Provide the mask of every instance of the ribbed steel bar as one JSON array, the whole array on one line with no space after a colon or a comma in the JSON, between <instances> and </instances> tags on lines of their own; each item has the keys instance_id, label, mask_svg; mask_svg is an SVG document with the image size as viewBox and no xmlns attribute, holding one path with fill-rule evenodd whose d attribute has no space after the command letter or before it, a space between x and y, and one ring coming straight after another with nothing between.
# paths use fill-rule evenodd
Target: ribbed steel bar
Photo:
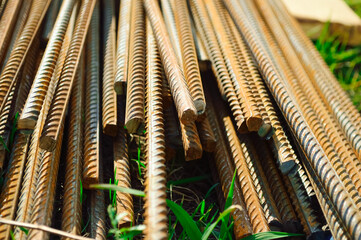
<instances>
[{"instance_id":1,"label":"ribbed steel bar","mask_svg":"<svg viewBox=\"0 0 361 240\"><path fill-rule=\"evenodd\" d=\"M167 33L165 24L160 11L157 1L153 0L145 0L144 4L146 11L151 23L157 43L159 48L162 61L169 84L180 121L184 123L194 121L197 117L197 111L195 107L187 86L183 72L178 62Z\"/></svg>"},{"instance_id":2,"label":"ribbed steel bar","mask_svg":"<svg viewBox=\"0 0 361 240\"><path fill-rule=\"evenodd\" d=\"M185 123L180 122L180 126L183 144L183 147L186 161L194 160L199 159L202 157L202 152L203 152L201 143L195 122L192 122L184 124Z\"/></svg>"},{"instance_id":3,"label":"ribbed steel bar","mask_svg":"<svg viewBox=\"0 0 361 240\"><path fill-rule=\"evenodd\" d=\"M52 0L47 13L44 20L44 28L42 34L42 39L46 42L48 42L51 34L54 29L55 24L59 11L61 5L61 1L59 0Z\"/></svg>"},{"instance_id":4,"label":"ribbed steel bar","mask_svg":"<svg viewBox=\"0 0 361 240\"><path fill-rule=\"evenodd\" d=\"M361 118L360 114L350 100L346 93L341 87L334 75L330 71L326 64L310 40L304 33L299 25L289 14L284 6L277 1L270 1L272 7L275 11L286 33L303 64L310 76L313 84L321 95L329 109L334 115L343 129L349 141L357 153L359 160L361 157Z\"/></svg>"},{"instance_id":5,"label":"ribbed steel bar","mask_svg":"<svg viewBox=\"0 0 361 240\"><path fill-rule=\"evenodd\" d=\"M82 57L78 66L78 67L70 101L68 126L67 133L65 165L65 172L64 189L62 213L62 230L68 232L79 235L81 232L82 211L81 198L81 184L82 169L83 147L83 123L82 118L84 110L84 87L85 69L84 57Z\"/></svg>"},{"instance_id":6,"label":"ribbed steel bar","mask_svg":"<svg viewBox=\"0 0 361 240\"><path fill-rule=\"evenodd\" d=\"M157 44L154 34L155 34L151 28L149 21L147 21L147 67L146 80L147 84L146 111L146 148L145 155L146 162L145 199L145 211L144 215L146 228L144 232L146 239L152 239L156 240L168 238L167 233L167 224L168 220L167 216L166 197L166 179L165 152L164 129L164 124L162 98L162 65L158 57L160 53Z\"/></svg>"},{"instance_id":7,"label":"ribbed steel bar","mask_svg":"<svg viewBox=\"0 0 361 240\"><path fill-rule=\"evenodd\" d=\"M252 198L252 181L248 182L246 177L238 180L240 181L235 181L233 197L233 204L237 204L243 208L243 211L240 209L235 210L232 214L234 221L234 231L238 240L253 233L264 231L269 231L268 225L263 213L262 209L256 196ZM225 199L228 195L231 183L234 172L233 160L228 149L223 130L216 116L213 108L211 102L207 100L207 107L206 111L216 139L216 146L213 154L214 154L215 163L218 173ZM237 174L240 170L236 166ZM206 94L207 99L209 94Z\"/></svg>"},{"instance_id":8,"label":"ribbed steel bar","mask_svg":"<svg viewBox=\"0 0 361 240\"><path fill-rule=\"evenodd\" d=\"M284 185L282 184L283 180L280 175L276 168L274 160L271 153L266 144L263 140L259 139L255 139L255 145L259 154L264 173L269 184L271 192L281 216L282 221L284 224L284 229L289 232L297 232L299 227L299 223L295 212L293 208Z\"/></svg>"},{"instance_id":9,"label":"ribbed steel bar","mask_svg":"<svg viewBox=\"0 0 361 240\"><path fill-rule=\"evenodd\" d=\"M224 59L214 31L206 10L203 5L199 4L198 5L198 1L192 0L190 2L192 12L197 28L200 32L201 36L204 40L208 54L212 63L213 70L217 78L217 81L222 93L224 93L226 97L233 114L235 120L237 124L237 130L240 132L248 132L245 119L237 96L229 75L226 64Z\"/></svg>"},{"instance_id":10,"label":"ribbed steel bar","mask_svg":"<svg viewBox=\"0 0 361 240\"><path fill-rule=\"evenodd\" d=\"M26 23L20 35L17 39L11 52L9 59L6 63L4 68L0 76L0 98L1 112L3 111L12 87L18 79L19 74L20 70L25 62L25 59L28 53L34 39L39 29L50 2L49 0L34 0L32 4L28 18Z\"/></svg>"},{"instance_id":11,"label":"ribbed steel bar","mask_svg":"<svg viewBox=\"0 0 361 240\"><path fill-rule=\"evenodd\" d=\"M335 149L338 154L357 189L360 189L361 177L360 179L361 163L357 158L351 147L343 135L342 130L324 105L321 98L319 98L317 92L309 81L307 74L304 70L301 63L297 57L296 53L293 50L291 45L288 41L287 37L280 26L276 18L271 11L271 7L265 2L256 1L267 21L274 36L278 42L278 44L282 50L287 61L291 63L290 65L296 77L290 85L294 88L299 88L303 89L302 94L300 90L301 95L305 95L318 118Z\"/></svg>"},{"instance_id":12,"label":"ribbed steel bar","mask_svg":"<svg viewBox=\"0 0 361 240\"><path fill-rule=\"evenodd\" d=\"M63 132L63 126L60 133L59 140L56 145L55 149L51 152L43 150L40 150L39 155L42 155L39 170L36 186L36 191L34 196L34 200L32 209L31 220L30 222L34 224L45 225L50 226L52 222L52 218L54 206L55 197L56 193L56 186L59 169L60 157L62 144ZM29 230L28 238L36 240L45 240L49 239L49 233L40 230L36 230L32 229L34 230Z\"/></svg>"},{"instance_id":13,"label":"ribbed steel bar","mask_svg":"<svg viewBox=\"0 0 361 240\"><path fill-rule=\"evenodd\" d=\"M168 108L164 107L163 109L163 113L165 121L164 125L165 131L166 144L172 145L175 149L181 148L183 144L182 141L182 137L181 135L179 121L178 122L176 111L173 102L170 103L172 103ZM164 98L163 101L164 103Z\"/></svg>"},{"instance_id":14,"label":"ribbed steel bar","mask_svg":"<svg viewBox=\"0 0 361 240\"><path fill-rule=\"evenodd\" d=\"M134 0L133 3L131 13L133 19L131 23L129 41L129 53L127 89L127 93L125 123L126 130L130 133L139 133L143 132L144 126L144 119L145 77L145 58L146 50L145 41L146 37L145 24L145 17L142 0Z\"/></svg>"},{"instance_id":15,"label":"ribbed steel bar","mask_svg":"<svg viewBox=\"0 0 361 240\"><path fill-rule=\"evenodd\" d=\"M0 17L4 16L3 15L4 10L7 2L7 0L2 0L0 3Z\"/></svg>"},{"instance_id":16,"label":"ribbed steel bar","mask_svg":"<svg viewBox=\"0 0 361 240\"><path fill-rule=\"evenodd\" d=\"M85 93L85 102L84 143L83 177L83 182L84 188L88 188L90 184L99 183L100 171L100 136L101 132L100 109L99 104L100 100L99 88L100 84L100 78L99 53L99 42L100 10L99 3L96 3L91 21L87 38L86 53L86 70Z\"/></svg>"},{"instance_id":17,"label":"ribbed steel bar","mask_svg":"<svg viewBox=\"0 0 361 240\"><path fill-rule=\"evenodd\" d=\"M252 88L247 81L244 71L241 66L237 58L235 49L232 43L235 42L232 38L229 33L229 28L227 25L226 20L222 18L218 9L214 1L212 0L205 0L205 5L217 36L220 46L225 58L227 67L233 84L235 89L238 96L239 101L246 120L247 127L249 131L258 131L261 126L262 126L263 122L262 118L259 112L257 104L252 92ZM199 5L203 4L200 0Z\"/></svg>"},{"instance_id":18,"label":"ribbed steel bar","mask_svg":"<svg viewBox=\"0 0 361 240\"><path fill-rule=\"evenodd\" d=\"M28 97L25 104L23 112L20 117L18 123L18 129L34 129L45 97L48 89L49 83L54 73L55 67L63 42L64 37L66 33L67 28L75 0L65 0L62 4L57 20L54 26L53 33L51 35L38 70Z\"/></svg>"},{"instance_id":19,"label":"ribbed steel bar","mask_svg":"<svg viewBox=\"0 0 361 240\"><path fill-rule=\"evenodd\" d=\"M258 63L267 83L278 104L292 127L293 131L309 160L305 162L309 170L314 171L317 177L322 183L337 209L348 230L353 237L357 238L361 237L361 217L358 208L353 202L350 196L346 193L348 192L335 171L326 155L309 126L305 124L305 120L295 106L294 100L290 98L289 93L286 88L274 66L267 52L261 44L258 35L251 26L243 11L235 1L231 0L223 0L233 19L236 23L239 30L245 38L253 53Z\"/></svg>"},{"instance_id":20,"label":"ribbed steel bar","mask_svg":"<svg viewBox=\"0 0 361 240\"><path fill-rule=\"evenodd\" d=\"M82 50L95 3L95 0L85 0L82 4L76 23L70 45L64 65L62 74L59 80L58 87L54 96L52 104L46 120L44 128L41 135L40 144L41 148L49 150L54 148L59 135L59 128L64 124L65 118L65 114L69 100L70 92L72 87L76 69L80 58L80 54Z\"/></svg>"},{"instance_id":21,"label":"ribbed steel bar","mask_svg":"<svg viewBox=\"0 0 361 240\"><path fill-rule=\"evenodd\" d=\"M90 201L90 210L89 208L90 214L90 224L89 222L90 228L90 235L93 239L100 240L106 240L106 211L105 200L104 191L100 190L96 190L91 192Z\"/></svg>"},{"instance_id":22,"label":"ribbed steel bar","mask_svg":"<svg viewBox=\"0 0 361 240\"><path fill-rule=\"evenodd\" d=\"M38 121L33 133L32 133L29 151L27 158L26 167L25 171L22 185L21 194L19 201L16 220L26 222L30 221L30 213L32 206L34 198L35 190L35 182L37 178L40 161L38 155L40 134L42 130L54 93L57 83L60 77L65 60L66 54L68 50L70 42L71 37L73 32L74 21L73 19L72 24L69 24L67 32L64 41L56 66L55 73L52 78L49 85L47 94L44 101L39 117ZM14 232L16 239L22 239L25 237L25 233L19 229L17 227Z\"/></svg>"},{"instance_id":23,"label":"ribbed steel bar","mask_svg":"<svg viewBox=\"0 0 361 240\"><path fill-rule=\"evenodd\" d=\"M163 69L162 76L163 74L162 81L163 79L162 84L163 84L162 91L163 104L165 109L169 108L169 107L174 105L171 93L168 82Z\"/></svg>"},{"instance_id":24,"label":"ribbed steel bar","mask_svg":"<svg viewBox=\"0 0 361 240\"><path fill-rule=\"evenodd\" d=\"M205 118L199 122L196 123L197 129L199 134L200 142L201 140L202 149L207 152L213 152L216 144L216 140L212 129L210 125L209 121L205 113L204 116Z\"/></svg>"},{"instance_id":25,"label":"ribbed steel bar","mask_svg":"<svg viewBox=\"0 0 361 240\"><path fill-rule=\"evenodd\" d=\"M116 64L116 73L114 81L114 87L115 91L119 94L125 94L126 90L126 85L128 73L128 66L129 44L129 37L131 17L131 10L132 0L123 0L120 4L119 14L119 18L117 34L117 48L116 59L117 57Z\"/></svg>"},{"instance_id":26,"label":"ribbed steel bar","mask_svg":"<svg viewBox=\"0 0 361 240\"><path fill-rule=\"evenodd\" d=\"M126 131L123 127L119 127L118 132L113 144L114 158L114 175L118 185L119 186L127 188L131 188L130 160L128 154L128 143ZM133 218L134 214L133 209L133 199L131 195L127 193L123 193L117 190L116 197L116 204L117 214L122 214L126 213L127 215L122 218L118 223L118 227L129 227L133 222Z\"/></svg>"},{"instance_id":27,"label":"ribbed steel bar","mask_svg":"<svg viewBox=\"0 0 361 240\"><path fill-rule=\"evenodd\" d=\"M174 2L174 8L177 11L174 11L176 25L178 30L179 42L181 50L183 66L183 70L188 86L191 95L198 113L198 115L202 115L205 111L206 104L203 90L201 77L198 65L197 55L196 52L189 14L186 0L178 0Z\"/></svg>"},{"instance_id":28,"label":"ribbed steel bar","mask_svg":"<svg viewBox=\"0 0 361 240\"><path fill-rule=\"evenodd\" d=\"M22 178L25 166L26 156L29 145L29 142L31 134L28 132L19 132L15 138L14 145L10 159L10 166L5 178L4 188L0 196L0 216L11 220L15 219L17 203L19 198ZM9 225L2 224L0 227L0 239L10 239L11 231L13 228Z\"/></svg>"},{"instance_id":29,"label":"ribbed steel bar","mask_svg":"<svg viewBox=\"0 0 361 240\"><path fill-rule=\"evenodd\" d=\"M108 0L103 2L103 9L102 13L104 26L103 41L103 68L102 91L102 116L103 132L108 135L113 136L117 135L117 97L116 93L114 89L115 67L116 55L116 15L115 10L114 1Z\"/></svg>"},{"instance_id":30,"label":"ribbed steel bar","mask_svg":"<svg viewBox=\"0 0 361 240\"><path fill-rule=\"evenodd\" d=\"M13 33L13 29L15 24L18 19L18 14L19 10L23 7L22 3L24 1L18 0L8 0L8 1L5 6L5 8L0 20L0 32L2 33L0 37L0 65L3 65L6 54L8 50L9 45ZM23 3L25 5L27 3Z\"/></svg>"}]
</instances>

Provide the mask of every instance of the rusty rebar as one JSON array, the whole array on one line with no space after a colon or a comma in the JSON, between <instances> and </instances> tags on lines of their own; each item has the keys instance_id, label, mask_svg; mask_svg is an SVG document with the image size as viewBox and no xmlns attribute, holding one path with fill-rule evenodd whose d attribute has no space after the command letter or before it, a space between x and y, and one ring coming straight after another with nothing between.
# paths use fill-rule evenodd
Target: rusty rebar
<instances>
[{"instance_id":1,"label":"rusty rebar","mask_svg":"<svg viewBox=\"0 0 361 240\"><path fill-rule=\"evenodd\" d=\"M15 138L14 145L10 159L10 166L8 171L5 177L5 187L2 191L0 198L0 216L11 220L15 219L16 213L16 209L19 198L21 186L22 178L25 166L26 156L29 145L29 142L31 134L28 132L19 132ZM0 239L10 239L11 229L13 228L9 225L2 224L4 225L0 225Z\"/></svg>"},{"instance_id":2,"label":"rusty rebar","mask_svg":"<svg viewBox=\"0 0 361 240\"><path fill-rule=\"evenodd\" d=\"M187 86L183 72L178 62L169 38L167 34L166 27L159 8L157 1L153 0L145 0L144 4L146 11L151 23L157 43L159 48L162 61L172 94L173 99L176 106L179 118L183 123L194 121L197 117L197 111L195 107Z\"/></svg>"},{"instance_id":3,"label":"rusty rebar","mask_svg":"<svg viewBox=\"0 0 361 240\"><path fill-rule=\"evenodd\" d=\"M90 228L90 235L93 239L102 240L106 240L106 211L105 200L104 191L100 190L93 190L90 194L90 205L89 203L90 209L89 208L90 215L90 224L89 222Z\"/></svg>"},{"instance_id":4,"label":"rusty rebar","mask_svg":"<svg viewBox=\"0 0 361 240\"><path fill-rule=\"evenodd\" d=\"M277 12L277 16L282 24L282 26L285 30L285 32L292 41L294 48L311 78L313 85L322 97L330 110L334 115L343 129L349 141L360 159L361 151L361 139L360 135L361 127L361 117L359 113L328 67L323 59L310 40L304 33L299 25L289 14L285 7L277 1L271 1L272 8Z\"/></svg>"},{"instance_id":5,"label":"rusty rebar","mask_svg":"<svg viewBox=\"0 0 361 240\"><path fill-rule=\"evenodd\" d=\"M22 3L22 1L20 0L10 0L6 3L5 8L3 14L1 17L0 22L0 32L2 33L0 39L0 65L2 65L7 62L4 62L5 57L8 50L9 45L11 41L10 39L12 38L14 25L15 25L18 18L18 13L22 7L26 8L26 6L22 6L23 4L25 5L28 3Z\"/></svg>"},{"instance_id":6,"label":"rusty rebar","mask_svg":"<svg viewBox=\"0 0 361 240\"><path fill-rule=\"evenodd\" d=\"M70 92L72 87L76 69L80 58L80 54L83 48L86 35L89 25L95 3L95 0L88 0L83 2L78 15L70 45L64 65L62 74L61 75L56 92L53 99L52 105L46 119L45 125L41 135L40 144L41 148L49 150L53 149L55 147L59 134L60 127L64 124L65 118L65 114L69 100Z\"/></svg>"},{"instance_id":7,"label":"rusty rebar","mask_svg":"<svg viewBox=\"0 0 361 240\"><path fill-rule=\"evenodd\" d=\"M48 42L52 33L54 29L55 23L58 15L60 11L61 1L59 0L52 0L47 13L44 20L44 28L42 34L42 40L44 40L47 42Z\"/></svg>"},{"instance_id":8,"label":"rusty rebar","mask_svg":"<svg viewBox=\"0 0 361 240\"><path fill-rule=\"evenodd\" d=\"M38 70L36 75L28 97L25 104L23 112L20 117L18 123L18 129L34 129L45 97L48 89L49 83L54 73L56 63L59 56L70 18L75 0L67 0L63 2L63 3L53 29L53 34L52 34L48 43Z\"/></svg>"},{"instance_id":9,"label":"rusty rebar","mask_svg":"<svg viewBox=\"0 0 361 240\"><path fill-rule=\"evenodd\" d=\"M85 66L83 54L77 69L74 85L71 96L69 110L69 116L68 125L66 146L64 191L62 213L62 225L61 227L64 231L79 235L81 232L81 223L82 209L80 191L82 187L81 184L83 152L83 123L82 118L84 110L84 84L85 72L84 70Z\"/></svg>"},{"instance_id":10,"label":"rusty rebar","mask_svg":"<svg viewBox=\"0 0 361 240\"><path fill-rule=\"evenodd\" d=\"M175 20L178 32L179 40L182 56L183 70L188 86L191 95L198 113L198 115L202 115L205 111L206 104L204 95L203 90L201 77L199 69L198 64L197 56L193 37L188 9L186 0L179 0L174 2L175 16Z\"/></svg>"},{"instance_id":11,"label":"rusty rebar","mask_svg":"<svg viewBox=\"0 0 361 240\"><path fill-rule=\"evenodd\" d=\"M147 21L147 67L146 80L147 84L146 111L146 148L145 155L146 162L145 199L144 212L146 228L144 232L146 239L167 239L167 225L166 188L166 176L165 153L163 107L162 102L162 65L158 57L160 53L156 41L154 34L149 21Z\"/></svg>"},{"instance_id":12,"label":"rusty rebar","mask_svg":"<svg viewBox=\"0 0 361 240\"><path fill-rule=\"evenodd\" d=\"M209 16L213 24L216 35L222 51L226 60L226 64L233 84L235 89L238 96L239 101L246 120L247 127L249 131L257 131L262 126L263 122L262 118L259 112L257 104L256 99L253 95L252 85L247 81L243 70L237 58L233 43L235 42L230 33L229 28L225 19L221 17L220 13L214 1L212 0L205 0L205 5L208 11ZM200 1L199 4L203 4Z\"/></svg>"},{"instance_id":13,"label":"rusty rebar","mask_svg":"<svg viewBox=\"0 0 361 240\"><path fill-rule=\"evenodd\" d=\"M130 42L129 47L128 78L127 85L125 125L126 128L129 133L141 133L144 128L144 118L145 78L145 57L146 49L145 42L146 44L145 16L143 6L141 0L135 0L133 3L131 13L133 19L131 23L129 40Z\"/></svg>"},{"instance_id":14,"label":"rusty rebar","mask_svg":"<svg viewBox=\"0 0 361 240\"><path fill-rule=\"evenodd\" d=\"M118 132L113 144L114 158L114 171L115 181L117 181L117 185L122 187L129 188L131 187L130 161L128 154L128 141L126 132L123 127L119 127ZM117 190L116 197L116 210L117 214L127 213L118 223L118 227L129 227L133 221L134 212L133 211L133 199L131 195L127 193L123 193Z\"/></svg>"},{"instance_id":15,"label":"rusty rebar","mask_svg":"<svg viewBox=\"0 0 361 240\"><path fill-rule=\"evenodd\" d=\"M201 143L195 122L192 122L184 124L185 123L180 122L180 126L182 138L184 153L186 161L194 160L199 159L202 157L202 152L203 152Z\"/></svg>"},{"instance_id":16,"label":"rusty rebar","mask_svg":"<svg viewBox=\"0 0 361 240\"><path fill-rule=\"evenodd\" d=\"M243 208L243 211L240 209L235 210L232 214L234 221L234 230L236 237L240 239L253 233L254 232L265 231L269 231L267 223L257 197L251 194L253 185L251 181L245 181L248 179L246 174L245 178L235 182L233 197L233 204L237 204ZM223 130L217 118L209 100L207 100L207 114L216 139L216 146L214 152L214 158L225 199L226 198L232 182L232 177L234 173L233 160L228 149ZM249 190L246 185L250 187ZM237 174L239 170L237 168Z\"/></svg>"},{"instance_id":17,"label":"rusty rebar","mask_svg":"<svg viewBox=\"0 0 361 240\"><path fill-rule=\"evenodd\" d=\"M35 0L33 1L27 21L20 35L17 39L11 51L11 53L0 76L0 98L1 112L2 112L6 104L8 96L9 96L12 88L18 80L19 73L22 67L25 62L26 57L37 33L39 29L43 18L50 3L50 1Z\"/></svg>"},{"instance_id":18,"label":"rusty rebar","mask_svg":"<svg viewBox=\"0 0 361 240\"><path fill-rule=\"evenodd\" d=\"M228 72L225 61L224 59L214 31L206 10L204 6L195 1L190 1L190 3L192 12L197 28L200 32L203 39L206 44L206 48L209 56L212 63L213 70L217 77L217 81L222 93L224 93L231 108L235 120L237 124L237 130L240 132L246 132L247 130L246 122L237 96L229 75Z\"/></svg>"},{"instance_id":19,"label":"rusty rebar","mask_svg":"<svg viewBox=\"0 0 361 240\"><path fill-rule=\"evenodd\" d=\"M102 114L103 132L108 135L112 136L116 136L117 132L117 96L114 87L115 70L116 52L116 19L114 1L103 1L103 20L104 24L103 43L103 67L102 90Z\"/></svg>"},{"instance_id":20,"label":"rusty rebar","mask_svg":"<svg viewBox=\"0 0 361 240\"><path fill-rule=\"evenodd\" d=\"M210 125L210 124L205 112L205 114L204 119L199 122L196 123L197 129L199 134L200 142L201 140L202 149L207 152L213 152L216 144L216 140L212 129Z\"/></svg>"},{"instance_id":21,"label":"rusty rebar","mask_svg":"<svg viewBox=\"0 0 361 240\"><path fill-rule=\"evenodd\" d=\"M87 38L86 52L86 70L85 93L85 102L84 143L83 182L84 188L88 188L90 184L99 183L100 171L100 136L101 132L100 112L100 108L99 104L100 98L99 90L100 82L99 83L100 78L99 74L100 72L99 59L99 38L100 12L99 3L96 3L91 21Z\"/></svg>"},{"instance_id":22,"label":"rusty rebar","mask_svg":"<svg viewBox=\"0 0 361 240\"><path fill-rule=\"evenodd\" d=\"M116 70L116 73L114 81L114 87L115 91L119 94L125 94L128 72L128 66L129 44L129 35L130 29L132 1L130 0L124 0L120 2L119 17L117 36Z\"/></svg>"},{"instance_id":23,"label":"rusty rebar","mask_svg":"<svg viewBox=\"0 0 361 240\"><path fill-rule=\"evenodd\" d=\"M267 84L279 106L282 110L300 144L308 157L308 161L304 161L308 169L314 171L320 181L325 188L346 226L351 235L357 238L361 236L361 217L358 208L347 193L347 190L338 177L323 149L319 144L309 126L305 124L305 120L296 107L294 101L290 96L290 94L282 81L278 72L275 68L264 46L260 42L259 36L251 26L241 7L233 0L223 0L238 28L247 41L264 76Z\"/></svg>"}]
</instances>

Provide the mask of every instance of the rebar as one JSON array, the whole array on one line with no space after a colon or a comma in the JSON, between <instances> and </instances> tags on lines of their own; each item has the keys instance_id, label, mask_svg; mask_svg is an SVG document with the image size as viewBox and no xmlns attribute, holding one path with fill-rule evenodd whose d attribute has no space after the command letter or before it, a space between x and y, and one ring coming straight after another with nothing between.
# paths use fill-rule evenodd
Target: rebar
<instances>
[{"instance_id":1,"label":"rebar","mask_svg":"<svg viewBox=\"0 0 361 240\"><path fill-rule=\"evenodd\" d=\"M117 36L117 47L116 73L114 81L114 87L115 91L119 94L125 94L128 72L129 38L131 16L132 0L124 0L120 2L119 17Z\"/></svg>"},{"instance_id":2,"label":"rebar","mask_svg":"<svg viewBox=\"0 0 361 240\"><path fill-rule=\"evenodd\" d=\"M197 111L195 107L187 86L183 72L179 65L175 54L169 39L164 22L157 1L153 0L145 0L144 3L145 8L153 29L156 40L159 48L160 54L165 71L169 84L180 121L184 123L190 122L196 120L197 116Z\"/></svg>"},{"instance_id":3,"label":"rebar","mask_svg":"<svg viewBox=\"0 0 361 240\"><path fill-rule=\"evenodd\" d=\"M102 114L103 132L108 135L112 136L116 136L117 132L117 96L113 86L114 82L115 74L116 48L116 19L114 1L103 1L103 13L102 11L104 25L103 44L103 64L102 93Z\"/></svg>"},{"instance_id":4,"label":"rebar","mask_svg":"<svg viewBox=\"0 0 361 240\"><path fill-rule=\"evenodd\" d=\"M61 3L61 1L59 0L52 0L47 13L45 17L44 23L44 27L42 35L42 39L46 42L48 42L50 38L51 33L53 32L56 20L60 9Z\"/></svg>"},{"instance_id":5,"label":"rebar","mask_svg":"<svg viewBox=\"0 0 361 240\"><path fill-rule=\"evenodd\" d=\"M200 142L201 140L202 149L207 152L213 152L216 144L216 140L212 129L210 125L209 121L206 115L206 113L204 113L205 117L202 121L196 123L197 129L199 134Z\"/></svg>"},{"instance_id":6,"label":"rebar","mask_svg":"<svg viewBox=\"0 0 361 240\"><path fill-rule=\"evenodd\" d=\"M34 129L45 97L48 89L49 83L54 73L56 63L60 53L63 42L64 37L66 33L67 28L75 0L65 0L62 4L57 20L54 26L53 33L51 35L35 78L28 97L25 104L23 112L20 117L18 123L18 129Z\"/></svg>"},{"instance_id":7,"label":"rebar","mask_svg":"<svg viewBox=\"0 0 361 240\"><path fill-rule=\"evenodd\" d=\"M145 94L144 89L145 83L145 55L146 51L145 42L146 37L145 24L145 16L143 6L141 0L135 0L133 3L131 13L133 19L131 23L129 41L129 65L128 72L126 109L125 122L125 126L128 132L131 133L142 132L144 128L144 102Z\"/></svg>"},{"instance_id":8,"label":"rebar","mask_svg":"<svg viewBox=\"0 0 361 240\"><path fill-rule=\"evenodd\" d=\"M93 239L102 240L106 240L106 223L105 221L106 217L105 212L106 214L105 199L104 192L101 190L96 190L91 192L90 201L90 235Z\"/></svg>"},{"instance_id":9,"label":"rebar","mask_svg":"<svg viewBox=\"0 0 361 240\"><path fill-rule=\"evenodd\" d=\"M100 10L99 3L96 3L91 21L87 38L86 52L86 70L85 93L85 102L84 143L83 181L84 188L88 188L90 184L99 183L100 171L100 132L101 134L100 109L99 103L100 99L99 88L100 84L99 82L100 78L99 74L100 72L99 59L99 30Z\"/></svg>"},{"instance_id":10,"label":"rebar","mask_svg":"<svg viewBox=\"0 0 361 240\"><path fill-rule=\"evenodd\" d=\"M147 67L146 80L147 84L146 111L146 149L145 153L146 165L145 192L145 222L146 228L144 232L146 239L167 239L167 224L168 220L167 216L166 197L166 176L165 155L164 126L162 96L162 73L161 69L162 65L158 57L160 52L156 43L155 34L151 28L149 19L146 24L147 28Z\"/></svg>"},{"instance_id":11,"label":"rebar","mask_svg":"<svg viewBox=\"0 0 361 240\"><path fill-rule=\"evenodd\" d=\"M58 140L60 127L64 124L65 118L65 112L68 105L70 93L73 84L73 80L75 77L75 72L80 58L80 54L83 48L86 35L89 25L95 3L95 0L87 0L83 2L78 15L70 45L59 82L56 92L53 98L52 105L48 114L41 136L40 143L40 147L49 150L53 149Z\"/></svg>"}]
</instances>

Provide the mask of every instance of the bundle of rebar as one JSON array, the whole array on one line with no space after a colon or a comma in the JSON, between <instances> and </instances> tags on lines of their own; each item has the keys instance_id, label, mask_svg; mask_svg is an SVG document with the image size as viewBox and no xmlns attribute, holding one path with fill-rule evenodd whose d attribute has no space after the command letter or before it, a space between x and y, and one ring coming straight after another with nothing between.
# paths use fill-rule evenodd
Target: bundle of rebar
<instances>
[{"instance_id":1,"label":"bundle of rebar","mask_svg":"<svg viewBox=\"0 0 361 240\"><path fill-rule=\"evenodd\" d=\"M145 174L144 179L144 239L168 239L167 178L166 165L179 153L187 160L207 159L215 181L220 181L219 206L227 198L234 172L236 176L232 204L239 206L232 213L234 235L237 240L258 232L279 231L304 234L311 239L324 239L332 235L334 239L361 239L361 116L300 26L279 0L131 0L62 0L2 0L0 6L0 168L4 181L0 188L0 239L50 239L51 232L35 227L26 232L15 224L28 223L37 226L55 227L68 234L64 239L83 235L85 230L91 239L106 239L109 226L104 191L93 189L92 185L107 182L106 176L113 175L115 184L124 188L132 188L131 142L135 139L144 141ZM117 224L120 228L138 224L134 216L133 197L129 193L117 192L114 199L115 213L123 216ZM60 205L62 220L54 219ZM83 188L87 191L88 197L84 199Z\"/></svg>"}]
</instances>

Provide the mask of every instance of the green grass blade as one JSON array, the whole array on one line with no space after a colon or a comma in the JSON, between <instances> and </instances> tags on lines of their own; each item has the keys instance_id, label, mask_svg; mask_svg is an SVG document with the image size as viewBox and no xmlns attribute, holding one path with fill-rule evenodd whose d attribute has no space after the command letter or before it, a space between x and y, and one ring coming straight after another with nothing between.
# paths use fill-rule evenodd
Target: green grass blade
<instances>
[{"instance_id":1,"label":"green grass blade","mask_svg":"<svg viewBox=\"0 0 361 240\"><path fill-rule=\"evenodd\" d=\"M270 231L272 232L262 232L251 235L241 239L242 240L266 240L277 239L287 237L299 237L304 236L303 234L299 234L282 232L274 232Z\"/></svg>"},{"instance_id":2,"label":"green grass blade","mask_svg":"<svg viewBox=\"0 0 361 240\"><path fill-rule=\"evenodd\" d=\"M137 196L141 197L145 197L145 193L142 191L134 189L129 188L125 188L123 187L110 184L94 184L89 186L91 187L90 188L106 190L120 191L121 192L126 193Z\"/></svg>"},{"instance_id":3,"label":"green grass blade","mask_svg":"<svg viewBox=\"0 0 361 240\"><path fill-rule=\"evenodd\" d=\"M232 205L233 199L234 186L235 182L236 174L236 170L235 170L232 181L227 197L224 208L227 209ZM230 214L227 214L223 219L222 217L222 221L220 233L221 239L224 239L228 231L228 227L227 227L229 222Z\"/></svg>"},{"instance_id":4,"label":"green grass blade","mask_svg":"<svg viewBox=\"0 0 361 240\"><path fill-rule=\"evenodd\" d=\"M172 201L167 199L166 201L169 208L170 208L177 218L185 231L190 239L193 240L198 240L202 238L202 234L194 220L191 217L182 207Z\"/></svg>"},{"instance_id":5,"label":"green grass blade","mask_svg":"<svg viewBox=\"0 0 361 240\"><path fill-rule=\"evenodd\" d=\"M181 185L185 184L192 183L204 180L205 179L209 178L209 175L201 175L203 176L199 176L187 178L173 181L168 181L167 184L168 189L170 185L175 185L173 186Z\"/></svg>"}]
</instances>

